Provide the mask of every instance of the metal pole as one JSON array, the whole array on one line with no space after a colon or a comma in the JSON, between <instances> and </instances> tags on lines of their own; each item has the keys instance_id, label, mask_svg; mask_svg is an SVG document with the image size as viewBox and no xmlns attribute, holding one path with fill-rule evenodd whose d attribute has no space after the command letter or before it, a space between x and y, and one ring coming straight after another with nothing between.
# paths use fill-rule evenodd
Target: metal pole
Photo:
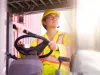
<instances>
[{"instance_id":1,"label":"metal pole","mask_svg":"<svg viewBox=\"0 0 100 75\"><path fill-rule=\"evenodd\" d=\"M6 48L6 52L7 54L11 53L12 55L13 49L13 30L12 17L11 13L7 12L7 22L6 26L7 24L6 28L7 32L6 33L6 41L7 39ZM8 75L8 71L10 64L10 63L13 61L8 58L6 58L6 75Z\"/></svg>"},{"instance_id":2,"label":"metal pole","mask_svg":"<svg viewBox=\"0 0 100 75\"><path fill-rule=\"evenodd\" d=\"M7 11L7 21L6 34L6 53L9 54L9 13ZM8 75L9 62L9 58L6 58L6 75Z\"/></svg>"},{"instance_id":3,"label":"metal pole","mask_svg":"<svg viewBox=\"0 0 100 75\"><path fill-rule=\"evenodd\" d=\"M7 7L7 0L0 0L0 75L4 75L5 63L5 59L6 45L6 13L7 9L6 11Z\"/></svg>"}]
</instances>

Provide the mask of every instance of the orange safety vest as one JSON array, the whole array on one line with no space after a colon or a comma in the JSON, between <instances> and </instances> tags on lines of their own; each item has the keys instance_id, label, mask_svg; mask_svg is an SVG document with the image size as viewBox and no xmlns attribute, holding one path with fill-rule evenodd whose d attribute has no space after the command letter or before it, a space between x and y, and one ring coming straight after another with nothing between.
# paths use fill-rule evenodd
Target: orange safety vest
<instances>
[{"instance_id":1,"label":"orange safety vest","mask_svg":"<svg viewBox=\"0 0 100 75\"><path fill-rule=\"evenodd\" d=\"M51 54L49 57L45 58L43 58L39 59L43 62L49 62L55 64L59 64L59 62L56 56ZM66 33L63 33L60 35L59 36L57 39L56 43L59 44L63 44L64 41L63 38L65 34ZM62 65L67 66L71 65L68 63L70 62L62 62ZM37 44L40 44L42 41L43 40L37 39ZM41 55L44 55L44 51L43 51Z\"/></svg>"}]
</instances>

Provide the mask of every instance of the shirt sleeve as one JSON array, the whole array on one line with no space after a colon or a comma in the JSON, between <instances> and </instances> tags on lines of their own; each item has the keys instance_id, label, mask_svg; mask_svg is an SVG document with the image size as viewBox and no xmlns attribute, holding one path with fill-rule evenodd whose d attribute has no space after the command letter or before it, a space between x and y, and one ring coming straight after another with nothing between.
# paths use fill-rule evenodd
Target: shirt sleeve
<instances>
[{"instance_id":1,"label":"shirt sleeve","mask_svg":"<svg viewBox=\"0 0 100 75\"><path fill-rule=\"evenodd\" d=\"M71 37L69 34L64 34L62 41L62 44L57 44L59 48L60 54L60 56L67 57L69 57L70 59L71 55L71 46L72 42Z\"/></svg>"}]
</instances>

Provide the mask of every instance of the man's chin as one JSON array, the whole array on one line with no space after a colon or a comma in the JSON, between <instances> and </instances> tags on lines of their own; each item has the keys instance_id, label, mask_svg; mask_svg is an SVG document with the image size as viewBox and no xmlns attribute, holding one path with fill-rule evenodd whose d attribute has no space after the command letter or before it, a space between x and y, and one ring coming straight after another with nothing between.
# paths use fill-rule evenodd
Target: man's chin
<instances>
[{"instance_id":1,"label":"man's chin","mask_svg":"<svg viewBox=\"0 0 100 75\"><path fill-rule=\"evenodd\" d=\"M57 26L52 26L52 28L57 28Z\"/></svg>"}]
</instances>

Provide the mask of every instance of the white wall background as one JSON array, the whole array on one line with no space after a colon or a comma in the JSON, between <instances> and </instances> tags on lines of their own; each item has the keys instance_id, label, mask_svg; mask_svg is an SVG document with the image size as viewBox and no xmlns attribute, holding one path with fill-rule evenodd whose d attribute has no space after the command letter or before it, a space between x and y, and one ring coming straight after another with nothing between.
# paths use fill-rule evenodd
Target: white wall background
<instances>
[{"instance_id":1,"label":"white wall background","mask_svg":"<svg viewBox=\"0 0 100 75\"><path fill-rule=\"evenodd\" d=\"M77 0L77 26L78 40L78 45L79 49L98 49L99 51L100 47L97 45L100 45L100 28L99 30L100 26L100 0Z\"/></svg>"}]
</instances>

